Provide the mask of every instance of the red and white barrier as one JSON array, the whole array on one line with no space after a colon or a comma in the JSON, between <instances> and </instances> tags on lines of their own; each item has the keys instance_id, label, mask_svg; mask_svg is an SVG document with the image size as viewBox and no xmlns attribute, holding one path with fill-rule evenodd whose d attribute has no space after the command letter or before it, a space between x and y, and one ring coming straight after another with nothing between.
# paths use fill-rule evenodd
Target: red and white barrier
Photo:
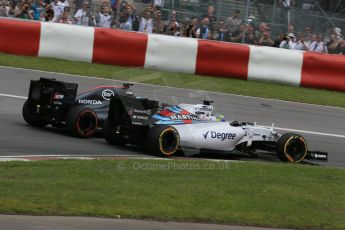
<instances>
[{"instance_id":1,"label":"red and white barrier","mask_svg":"<svg viewBox=\"0 0 345 230\"><path fill-rule=\"evenodd\" d=\"M40 23L34 22L25 22L17 20L9 20L0 18L0 52L2 52L20 55L24 55L37 56L40 42L40 31L41 27Z\"/></svg>"},{"instance_id":2,"label":"red and white barrier","mask_svg":"<svg viewBox=\"0 0 345 230\"><path fill-rule=\"evenodd\" d=\"M289 84L299 86L301 81L301 73L303 61L303 52L287 50L288 49L279 49L271 47L266 47L250 46L250 55L248 71L248 80L262 80L271 81Z\"/></svg>"},{"instance_id":3,"label":"red and white barrier","mask_svg":"<svg viewBox=\"0 0 345 230\"><path fill-rule=\"evenodd\" d=\"M316 53L309 52L305 52L304 55L301 82L301 87L310 87L324 89L330 89L340 91L345 91L345 56L335 55L328 55Z\"/></svg>"},{"instance_id":4,"label":"red and white barrier","mask_svg":"<svg viewBox=\"0 0 345 230\"><path fill-rule=\"evenodd\" d=\"M41 23L41 29L39 45L39 49L38 56L43 57L50 57L71 60L90 62L92 61L93 50L94 36L94 29L90 27L78 27L72 26L65 24L45 23Z\"/></svg>"},{"instance_id":5,"label":"red and white barrier","mask_svg":"<svg viewBox=\"0 0 345 230\"><path fill-rule=\"evenodd\" d=\"M247 79L248 69L248 64L250 55L249 46L230 43L202 40L198 40L198 46L197 63L195 71L196 74L204 75L217 76L236 78Z\"/></svg>"},{"instance_id":6,"label":"red and white barrier","mask_svg":"<svg viewBox=\"0 0 345 230\"><path fill-rule=\"evenodd\" d=\"M143 67L145 63L145 58L147 43L147 35L139 33L127 32L117 30L98 28L93 28L94 32L93 55L92 62L96 63L105 64L119 65L126 66L136 66Z\"/></svg>"},{"instance_id":7,"label":"red and white barrier","mask_svg":"<svg viewBox=\"0 0 345 230\"><path fill-rule=\"evenodd\" d=\"M263 47L177 37L121 31L117 30L50 23L24 21L0 18L0 51L14 54L56 58L114 65L131 66L204 75L237 78L247 80L259 80L270 81L299 86L345 91L345 56L320 54L309 52L303 52L267 47Z\"/></svg>"},{"instance_id":8,"label":"red and white barrier","mask_svg":"<svg viewBox=\"0 0 345 230\"><path fill-rule=\"evenodd\" d=\"M144 68L152 68L170 71L189 73L195 73L196 55L197 57L198 44L197 40L186 38L180 37L164 36L160 35L150 34L148 37L148 41L146 53L145 63Z\"/></svg>"}]
</instances>

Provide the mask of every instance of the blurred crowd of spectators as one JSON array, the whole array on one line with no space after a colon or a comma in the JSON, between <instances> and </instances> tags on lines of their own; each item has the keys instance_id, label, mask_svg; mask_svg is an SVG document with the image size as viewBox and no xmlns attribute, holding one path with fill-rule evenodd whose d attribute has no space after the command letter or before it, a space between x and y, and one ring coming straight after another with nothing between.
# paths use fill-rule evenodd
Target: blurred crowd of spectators
<instances>
[{"instance_id":1,"label":"blurred crowd of spectators","mask_svg":"<svg viewBox=\"0 0 345 230\"><path fill-rule=\"evenodd\" d=\"M43 21L57 23L73 24L125 30L169 35L232 42L299 50L345 55L345 41L342 37L341 29L337 27L331 28L323 35L314 33L313 28L305 27L303 31L295 31L293 24L288 25L286 31L282 31L277 37L272 37L269 24L262 22L255 22L255 17L249 16L248 20L245 21L239 10L235 10L228 18L222 19L218 19L215 14L215 9L213 5L208 6L207 13L201 17L195 17L179 22L176 11L170 11L168 17L163 19L161 10L159 6L163 0L155 0L151 6L146 8L141 12L137 12L136 7L132 4L125 1L120 2L115 0L110 0L102 1L98 9L94 9L87 0L69 0L41 0L0 0L0 16ZM291 0L281 0L282 7L286 7L286 4L290 4Z\"/></svg>"}]
</instances>

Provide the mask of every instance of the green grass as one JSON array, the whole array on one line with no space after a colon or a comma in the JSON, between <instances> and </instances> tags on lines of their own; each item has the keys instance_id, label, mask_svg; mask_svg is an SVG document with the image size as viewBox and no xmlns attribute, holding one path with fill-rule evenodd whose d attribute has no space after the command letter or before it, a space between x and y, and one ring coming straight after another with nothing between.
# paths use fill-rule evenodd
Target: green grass
<instances>
[{"instance_id":1,"label":"green grass","mask_svg":"<svg viewBox=\"0 0 345 230\"><path fill-rule=\"evenodd\" d=\"M220 92L268 98L277 99L323 105L327 105L341 107L345 107L345 93L323 90L296 87L277 84L267 82L249 81L212 77L200 76L188 74L176 73L171 73L153 70L145 70L141 68L133 68L76 62L47 58L42 58L18 56L0 53L0 65L7 66L66 73L80 75L91 76L114 79L168 86L172 86L184 88L197 89Z\"/></svg>"},{"instance_id":2,"label":"green grass","mask_svg":"<svg viewBox=\"0 0 345 230\"><path fill-rule=\"evenodd\" d=\"M0 213L13 214L94 216L114 217L118 215L122 217L164 220L191 221L301 229L345 229L345 171L341 169L302 165L262 163L255 162L235 163L182 160L177 161L155 160L130 160L82 160L58 160L27 162L0 162Z\"/></svg>"}]
</instances>

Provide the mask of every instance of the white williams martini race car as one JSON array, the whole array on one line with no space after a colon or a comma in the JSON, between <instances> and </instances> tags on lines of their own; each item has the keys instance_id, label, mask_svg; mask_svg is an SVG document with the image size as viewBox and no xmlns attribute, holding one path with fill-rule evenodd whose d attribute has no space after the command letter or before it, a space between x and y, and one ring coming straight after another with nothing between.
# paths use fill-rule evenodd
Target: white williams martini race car
<instances>
[{"instance_id":1,"label":"white williams martini race car","mask_svg":"<svg viewBox=\"0 0 345 230\"><path fill-rule=\"evenodd\" d=\"M174 106L164 105L159 105L159 102L147 99L124 95L115 95L111 98L108 117L104 123L103 130L105 139L111 144L120 145L130 144L146 146L150 152L165 156L171 156L180 151L190 154L202 152L215 152L230 153L238 151L245 153L252 154L258 150L276 153L279 159L286 162L300 162L306 159L327 160L327 153L308 151L307 141L301 135L293 133L279 134L272 127L268 128L247 122L225 121L223 116L213 114L213 107L210 101L206 101L202 104L181 104Z\"/></svg>"}]
</instances>

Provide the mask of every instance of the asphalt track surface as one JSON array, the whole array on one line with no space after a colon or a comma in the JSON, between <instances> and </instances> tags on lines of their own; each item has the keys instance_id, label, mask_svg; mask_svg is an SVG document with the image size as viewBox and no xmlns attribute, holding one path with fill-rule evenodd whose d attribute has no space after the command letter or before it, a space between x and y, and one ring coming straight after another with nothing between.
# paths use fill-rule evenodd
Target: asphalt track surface
<instances>
[{"instance_id":1,"label":"asphalt track surface","mask_svg":"<svg viewBox=\"0 0 345 230\"><path fill-rule=\"evenodd\" d=\"M165 87L143 84L135 84L133 88L136 95L160 100L161 102L174 103L199 103L203 99L213 100L216 112L224 114L226 118L244 121L255 121L259 124L269 126L273 123L278 127L283 127L285 130L277 130L283 133L288 129L297 130L307 139L310 150L315 150L329 152L329 162L319 164L331 166L345 167L345 109L265 99L202 91ZM50 127L42 129L31 127L24 122L21 113L21 109L28 92L30 80L42 77L48 77L69 82L79 83L79 92L98 85L120 85L122 81L77 76L19 69L0 67L0 156L33 155L103 155L134 156L150 156L141 149L134 147L119 148L108 144L102 138L80 139L71 137L61 130ZM257 160L278 161L276 156L259 154ZM229 159L251 159L244 156L232 155L224 158ZM207 158L223 158L225 157L206 154ZM141 78L147 79L155 76L138 76L137 80Z\"/></svg>"}]
</instances>

